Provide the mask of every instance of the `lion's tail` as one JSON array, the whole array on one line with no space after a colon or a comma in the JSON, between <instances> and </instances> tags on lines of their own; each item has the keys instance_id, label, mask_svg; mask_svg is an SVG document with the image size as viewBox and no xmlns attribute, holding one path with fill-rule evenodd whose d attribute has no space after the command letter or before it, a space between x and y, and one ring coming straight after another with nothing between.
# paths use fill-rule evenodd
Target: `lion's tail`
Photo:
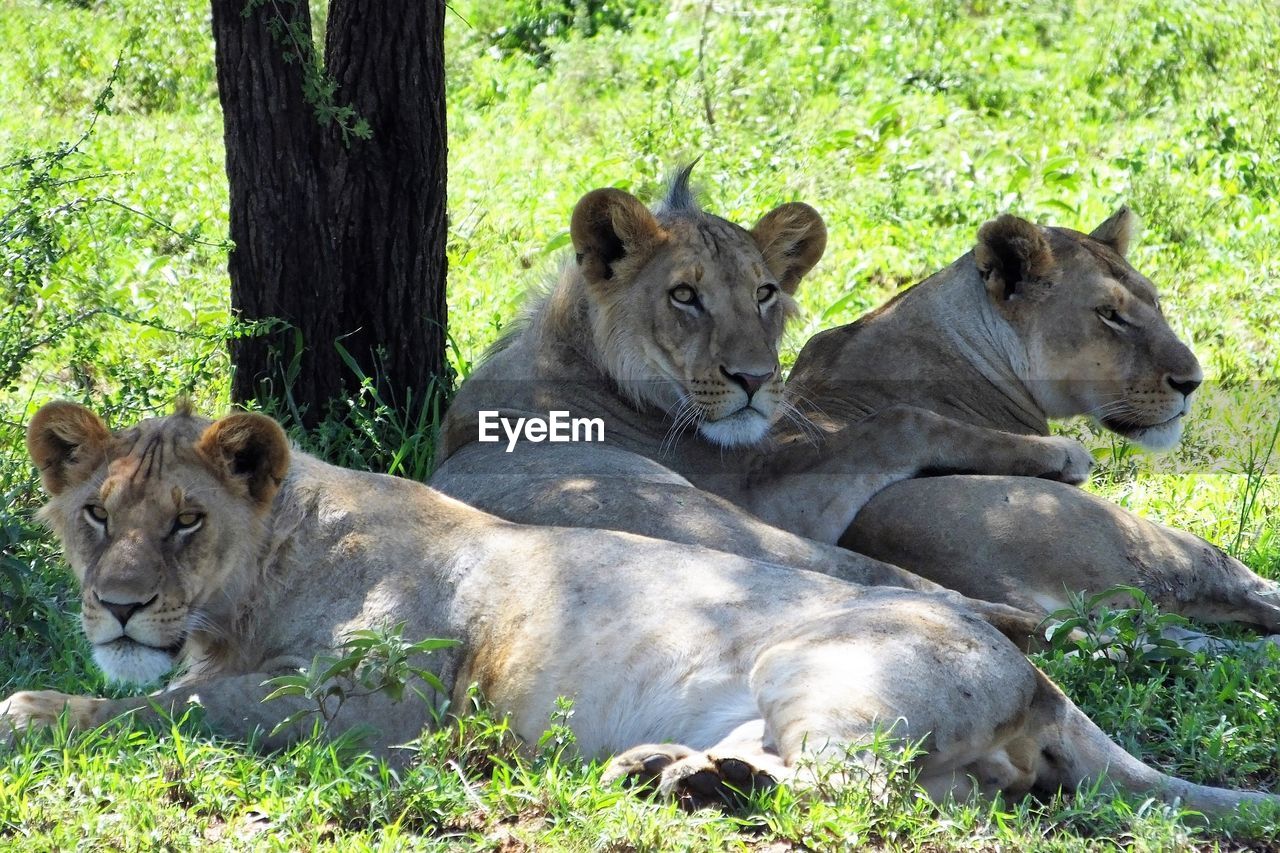
<instances>
[{"instance_id":1,"label":"lion's tail","mask_svg":"<svg viewBox=\"0 0 1280 853\"><path fill-rule=\"evenodd\" d=\"M1039 673L1040 684L1034 706L1042 721L1037 788L1071 790L1100 781L1124 791L1153 796L1170 803L1178 800L1183 807L1211 816L1233 813L1242 805L1280 809L1280 796L1261 792L1239 791L1196 784L1163 773L1135 758L1114 742L1044 675Z\"/></svg>"}]
</instances>

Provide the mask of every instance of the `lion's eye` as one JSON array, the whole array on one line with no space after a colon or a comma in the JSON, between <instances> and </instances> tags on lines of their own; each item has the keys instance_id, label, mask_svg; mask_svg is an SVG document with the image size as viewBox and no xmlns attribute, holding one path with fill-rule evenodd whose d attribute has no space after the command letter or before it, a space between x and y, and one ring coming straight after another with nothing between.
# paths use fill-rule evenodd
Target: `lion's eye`
<instances>
[{"instance_id":1,"label":"lion's eye","mask_svg":"<svg viewBox=\"0 0 1280 853\"><path fill-rule=\"evenodd\" d=\"M778 291L777 285L772 283L766 283L757 288L756 293L756 297L759 304L764 305L773 300Z\"/></svg>"},{"instance_id":2,"label":"lion's eye","mask_svg":"<svg viewBox=\"0 0 1280 853\"><path fill-rule=\"evenodd\" d=\"M89 504L84 507L84 512L87 518L96 525L100 526L105 525L108 519L108 514L106 509L100 505L94 504Z\"/></svg>"},{"instance_id":3,"label":"lion's eye","mask_svg":"<svg viewBox=\"0 0 1280 853\"><path fill-rule=\"evenodd\" d=\"M677 304L695 306L698 304L698 296L695 290L690 286L686 284L678 284L669 291L670 298Z\"/></svg>"},{"instance_id":4,"label":"lion's eye","mask_svg":"<svg viewBox=\"0 0 1280 853\"><path fill-rule=\"evenodd\" d=\"M1097 314L1103 322L1116 328L1123 328L1131 325L1116 309L1109 307L1102 307L1097 309Z\"/></svg>"},{"instance_id":5,"label":"lion's eye","mask_svg":"<svg viewBox=\"0 0 1280 853\"><path fill-rule=\"evenodd\" d=\"M198 528L202 523L204 517L202 513L191 511L187 511L177 515L173 524L173 530L176 532L189 532Z\"/></svg>"}]
</instances>

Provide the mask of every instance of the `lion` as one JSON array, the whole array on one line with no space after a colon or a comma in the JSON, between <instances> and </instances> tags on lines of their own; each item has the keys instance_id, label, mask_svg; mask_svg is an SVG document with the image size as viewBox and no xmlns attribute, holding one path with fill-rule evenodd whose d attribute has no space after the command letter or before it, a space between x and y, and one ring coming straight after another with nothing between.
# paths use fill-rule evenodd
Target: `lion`
<instances>
[{"instance_id":1,"label":"lion","mask_svg":"<svg viewBox=\"0 0 1280 853\"><path fill-rule=\"evenodd\" d=\"M382 752L437 724L442 699L459 707L474 684L525 744L536 743L562 696L572 698L575 746L588 760L613 757L605 776L651 783L690 806L715 801L731 788L803 781L806 756L849 757L851 771L879 772L868 745L887 728L928 751L914 759L922 786L934 797L1051 791L1098 783L1163 798L1212 815L1280 803L1280 795L1209 788L1163 774L1122 750L993 627L947 597L890 587L861 587L824 576L708 549L598 529L561 529L511 524L413 481L338 468L291 449L281 428L267 416L240 412L212 422L185 410L112 432L96 414L72 402L44 406L28 424L28 447L50 497L39 518L55 532L79 585L83 629L107 678L132 683L169 680L158 692L111 699L36 690L15 693L0 703L0 724L14 735L64 718L73 729L97 726L125 714L153 723L198 705L213 732L278 748L308 733L305 721L283 725L306 701L291 696L266 701L273 679L337 649L353 631L401 623L405 636L455 639L424 660L442 690L353 692L331 718L328 733L371 726L369 746Z\"/></svg>"},{"instance_id":2,"label":"lion","mask_svg":"<svg viewBox=\"0 0 1280 853\"><path fill-rule=\"evenodd\" d=\"M1048 435L1050 420L1086 414L1119 435L1156 451L1174 446L1202 375L1198 360L1167 325L1154 285L1125 260L1136 221L1126 206L1088 235L1064 228L1038 226L1007 214L981 226L974 250L857 322L817 334L801 349L788 382L796 404L825 428L838 431L889 407L908 404L1006 434ZM1067 607L1072 593L1098 593L1120 585L1138 588L1164 609L1210 622L1236 621L1280 632L1279 588L1199 537L1149 521L1078 489L1043 480L1004 477L946 476L897 482L870 499L838 541L846 547L889 561L971 596L1002 601L1039 614Z\"/></svg>"},{"instance_id":3,"label":"lion","mask_svg":"<svg viewBox=\"0 0 1280 853\"><path fill-rule=\"evenodd\" d=\"M577 202L569 223L575 258L462 384L442 423L435 488L514 522L608 528L707 547L822 572L853 582L937 590L911 573L834 546L865 501L892 482L935 469L1042 476L1073 483L1085 478L1092 460L1077 442L1050 437L1002 435L908 405L886 410L841 432L773 443L767 439L773 422L791 413L784 395L777 350L798 286L825 250L827 235L821 216L807 204L786 203L766 214L749 230L701 210L690 192L688 167L676 174L663 201L652 211L628 192L612 188L592 190ZM603 421L604 442L517 441L514 446L481 441L485 413L511 419L545 417L554 411Z\"/></svg>"}]
</instances>

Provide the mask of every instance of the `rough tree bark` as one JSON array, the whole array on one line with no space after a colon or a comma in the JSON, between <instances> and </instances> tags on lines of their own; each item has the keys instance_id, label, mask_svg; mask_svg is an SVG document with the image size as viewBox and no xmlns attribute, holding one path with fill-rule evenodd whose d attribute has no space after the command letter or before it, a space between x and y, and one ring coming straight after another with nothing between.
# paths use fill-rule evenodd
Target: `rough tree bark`
<instances>
[{"instance_id":1,"label":"rough tree bark","mask_svg":"<svg viewBox=\"0 0 1280 853\"><path fill-rule=\"evenodd\" d=\"M312 28L306 0L211 0L219 93L223 110L230 197L230 235L235 245L229 260L233 310L246 321L278 317L293 328L263 336L237 339L231 345L234 400L283 398L285 371L297 370L288 392L306 407L303 421L312 425L323 417L327 404L355 381L334 345L337 340L400 406L409 390L421 401L434 379L445 376L445 239L446 155L442 0L331 0L322 67L338 88L332 100L350 105L372 130L369 139L345 138L336 121L317 121L315 92L307 93L308 76L298 55L310 51Z\"/></svg>"}]
</instances>

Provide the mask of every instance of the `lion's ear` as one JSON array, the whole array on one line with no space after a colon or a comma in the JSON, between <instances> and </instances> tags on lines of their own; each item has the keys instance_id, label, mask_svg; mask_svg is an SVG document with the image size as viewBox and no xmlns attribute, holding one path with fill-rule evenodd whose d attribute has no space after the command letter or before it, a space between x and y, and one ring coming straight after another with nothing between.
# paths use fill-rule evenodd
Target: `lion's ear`
<instances>
[{"instance_id":1,"label":"lion's ear","mask_svg":"<svg viewBox=\"0 0 1280 853\"><path fill-rule=\"evenodd\" d=\"M1049 244L1041 229L1032 223L1006 213L984 224L979 230L974 259L993 299L1007 300L1023 292L1026 287L1047 278L1052 271L1054 260Z\"/></svg>"},{"instance_id":2,"label":"lion's ear","mask_svg":"<svg viewBox=\"0 0 1280 853\"><path fill-rule=\"evenodd\" d=\"M767 266L785 293L794 294L800 281L820 259L826 247L827 231L821 215L809 205L796 202L781 205L763 216L750 232L761 251Z\"/></svg>"},{"instance_id":3,"label":"lion's ear","mask_svg":"<svg viewBox=\"0 0 1280 853\"><path fill-rule=\"evenodd\" d=\"M110 431L95 413L77 403L58 401L44 405L32 418L27 428L26 441L28 452L40 473L44 488L52 496L84 481L105 461L107 448L111 438Z\"/></svg>"},{"instance_id":4,"label":"lion's ear","mask_svg":"<svg viewBox=\"0 0 1280 853\"><path fill-rule=\"evenodd\" d=\"M239 413L225 417L206 428L196 443L196 448L220 477L232 488L240 491L262 509L269 505L288 470L290 453L287 438L278 424L270 418L256 413Z\"/></svg>"},{"instance_id":5,"label":"lion's ear","mask_svg":"<svg viewBox=\"0 0 1280 853\"><path fill-rule=\"evenodd\" d=\"M592 190L579 200L572 214L570 232L579 267L589 284L598 284L636 272L667 235L654 216L639 199L615 187Z\"/></svg>"},{"instance_id":6,"label":"lion's ear","mask_svg":"<svg viewBox=\"0 0 1280 853\"><path fill-rule=\"evenodd\" d=\"M1122 257L1126 256L1134 232L1138 223L1137 217L1127 205L1121 207L1090 233L1090 237L1107 245Z\"/></svg>"}]
</instances>

